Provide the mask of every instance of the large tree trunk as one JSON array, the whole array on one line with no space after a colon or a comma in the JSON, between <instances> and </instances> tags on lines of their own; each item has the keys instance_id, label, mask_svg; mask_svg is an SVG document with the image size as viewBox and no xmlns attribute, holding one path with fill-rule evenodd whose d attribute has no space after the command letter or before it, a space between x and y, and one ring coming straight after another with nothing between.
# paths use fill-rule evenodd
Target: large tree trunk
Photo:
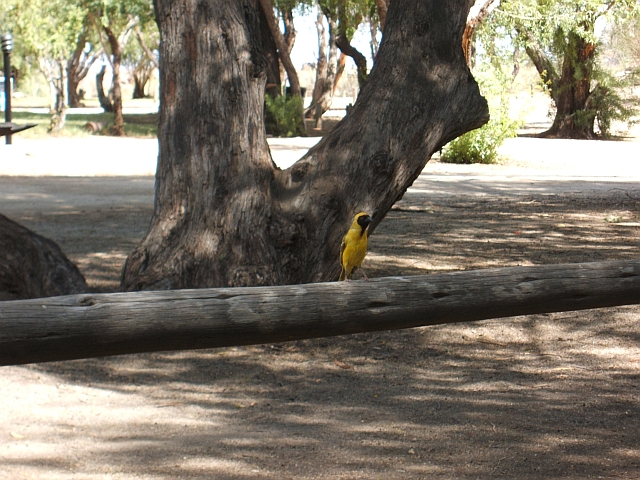
<instances>
[{"instance_id":1,"label":"large tree trunk","mask_svg":"<svg viewBox=\"0 0 640 480\"><path fill-rule=\"evenodd\" d=\"M0 301L56 296L87 292L87 286L84 278L75 265L69 261L56 243L35 233L0 214Z\"/></svg>"},{"instance_id":2,"label":"large tree trunk","mask_svg":"<svg viewBox=\"0 0 640 480\"><path fill-rule=\"evenodd\" d=\"M149 233L126 260L121 287L126 290L290 284L324 281L338 278L340 242L356 211L368 211L374 216L372 231L420 173L432 154L448 141L487 122L489 109L466 65L460 42L471 0L444 2L416 0L395 0L391 4L377 61L350 114L289 170L279 171L270 157L262 119L265 79L265 63L261 43L257 0L220 2L213 8L209 2L156 0L156 12L161 34L161 103L155 207Z\"/></svg>"}]
</instances>

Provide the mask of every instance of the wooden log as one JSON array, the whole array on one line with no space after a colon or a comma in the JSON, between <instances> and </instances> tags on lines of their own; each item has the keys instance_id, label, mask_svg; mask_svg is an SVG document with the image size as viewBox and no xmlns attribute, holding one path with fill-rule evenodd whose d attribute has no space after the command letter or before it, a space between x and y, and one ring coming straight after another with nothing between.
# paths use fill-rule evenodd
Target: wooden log
<instances>
[{"instance_id":1,"label":"wooden log","mask_svg":"<svg viewBox=\"0 0 640 480\"><path fill-rule=\"evenodd\" d=\"M392 277L363 281L266 287L211 289L104 294L87 294L31 300L0 302L0 365L8 365L158 351L195 349L268 343L311 338L523 315L587 309L640 303L640 260L501 268L410 277Z\"/></svg>"}]
</instances>

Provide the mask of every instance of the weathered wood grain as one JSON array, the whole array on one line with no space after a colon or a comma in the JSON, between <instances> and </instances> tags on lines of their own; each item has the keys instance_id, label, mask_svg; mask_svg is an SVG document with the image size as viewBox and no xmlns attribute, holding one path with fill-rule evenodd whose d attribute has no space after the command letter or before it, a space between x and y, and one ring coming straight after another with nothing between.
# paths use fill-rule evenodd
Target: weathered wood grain
<instances>
[{"instance_id":1,"label":"weathered wood grain","mask_svg":"<svg viewBox=\"0 0 640 480\"><path fill-rule=\"evenodd\" d=\"M412 277L392 277L376 279L369 283L360 281L271 287L229 288L106 294L87 294L0 303L0 365L8 365L156 351L195 349L279 342L300 339L470 321L519 315L587 309L640 303L640 260L502 268Z\"/></svg>"}]
</instances>

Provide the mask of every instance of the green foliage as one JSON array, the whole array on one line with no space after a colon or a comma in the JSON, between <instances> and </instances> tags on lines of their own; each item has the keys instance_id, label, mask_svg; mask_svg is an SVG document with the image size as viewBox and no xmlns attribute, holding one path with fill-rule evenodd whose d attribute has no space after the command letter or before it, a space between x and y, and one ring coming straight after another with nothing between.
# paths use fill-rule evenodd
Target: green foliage
<instances>
[{"instance_id":1,"label":"green foliage","mask_svg":"<svg viewBox=\"0 0 640 480\"><path fill-rule=\"evenodd\" d=\"M623 100L624 88L617 79L603 71L600 55L602 44L596 25L597 19L605 19L610 24L633 24L640 13L640 4L635 0L622 0L615 2L600 0L580 0L576 1L562 0L518 0L502 2L494 17L494 26L491 32L496 42L505 37L505 32L516 47L524 48L540 74L542 84L555 102L563 107L557 112L554 125L558 130L560 125L574 125L576 131L588 132L587 139L596 133L593 125L598 127L600 135L608 136L613 121L629 121L635 112ZM571 103L565 99L572 94Z\"/></svg>"},{"instance_id":2,"label":"green foliage","mask_svg":"<svg viewBox=\"0 0 640 480\"><path fill-rule=\"evenodd\" d=\"M633 120L640 114L638 107L638 98L633 96L631 93L633 85L633 75L617 77L602 71L598 71L596 75L598 83L592 92L592 108L595 119L596 125L600 135L605 138L611 137L611 129L614 122L620 122L631 125L637 122Z\"/></svg>"},{"instance_id":3,"label":"green foliage","mask_svg":"<svg viewBox=\"0 0 640 480\"><path fill-rule=\"evenodd\" d=\"M268 95L265 98L266 109L265 118L267 133L280 137L304 136L306 134L304 126L303 115L303 106L302 99L298 96L279 96L274 98Z\"/></svg>"},{"instance_id":4,"label":"green foliage","mask_svg":"<svg viewBox=\"0 0 640 480\"><path fill-rule=\"evenodd\" d=\"M490 117L489 122L480 128L466 133L447 144L442 150L441 161L445 163L468 164L478 163L485 164L490 164L498 162L498 149L505 139L515 137L518 129L522 124L522 120L514 120L510 118L509 113L508 79L502 74L501 70L489 68L483 72L478 73L476 79L480 86L481 92L487 99L489 105Z\"/></svg>"}]
</instances>

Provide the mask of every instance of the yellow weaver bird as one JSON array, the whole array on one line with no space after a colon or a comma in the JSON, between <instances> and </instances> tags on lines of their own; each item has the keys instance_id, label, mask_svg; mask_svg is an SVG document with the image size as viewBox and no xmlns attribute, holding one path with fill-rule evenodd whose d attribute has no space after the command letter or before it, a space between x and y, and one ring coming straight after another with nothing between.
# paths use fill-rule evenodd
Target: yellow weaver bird
<instances>
[{"instance_id":1,"label":"yellow weaver bird","mask_svg":"<svg viewBox=\"0 0 640 480\"><path fill-rule=\"evenodd\" d=\"M339 281L345 280L349 281L357 268L360 268L367 252L368 236L368 227L373 221L371 217L365 212L361 212L356 214L349 230L344 237L341 244L340 262L342 268ZM364 278L368 281L367 275L363 272Z\"/></svg>"}]
</instances>

